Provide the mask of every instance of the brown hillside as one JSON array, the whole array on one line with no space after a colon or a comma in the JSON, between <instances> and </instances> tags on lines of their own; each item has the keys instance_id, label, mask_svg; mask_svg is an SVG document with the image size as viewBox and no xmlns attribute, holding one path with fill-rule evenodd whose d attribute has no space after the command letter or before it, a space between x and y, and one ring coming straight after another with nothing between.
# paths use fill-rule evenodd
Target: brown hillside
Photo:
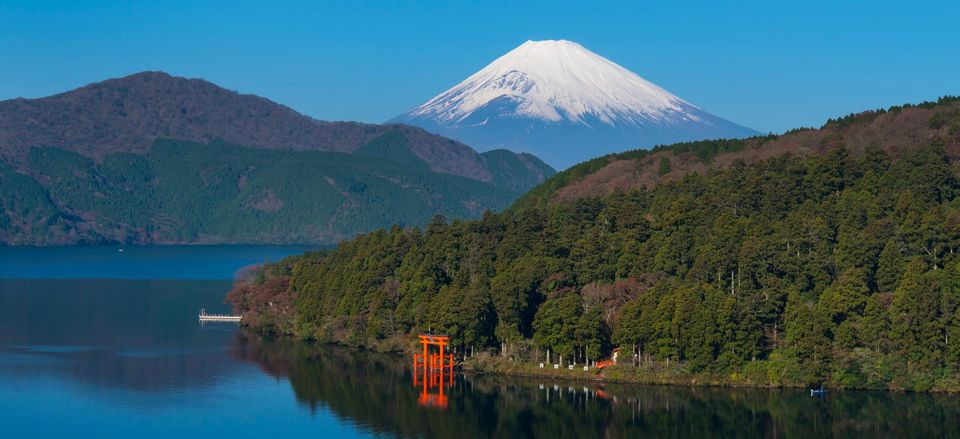
<instances>
[{"instance_id":1,"label":"brown hillside","mask_svg":"<svg viewBox=\"0 0 960 439\"><path fill-rule=\"evenodd\" d=\"M845 147L854 157L861 154L869 147L879 147L897 158L902 150L933 143L941 143L954 160L960 160L960 99L944 98L937 104L923 104L916 106L895 107L888 110L870 111L829 122L819 129L799 129L779 136L750 138L743 141L741 150L733 152L721 153L705 159L693 152L677 152L677 146L664 147L650 152L640 151L608 156L605 164L598 169L559 188L550 198L552 202L566 202L581 198L608 194L618 189L625 190L651 186L659 182L676 180L689 173L704 173L711 169L728 167L737 162L751 163L785 154L804 156L821 154L834 148ZM706 141L699 144L710 144Z\"/></svg>"}]
</instances>

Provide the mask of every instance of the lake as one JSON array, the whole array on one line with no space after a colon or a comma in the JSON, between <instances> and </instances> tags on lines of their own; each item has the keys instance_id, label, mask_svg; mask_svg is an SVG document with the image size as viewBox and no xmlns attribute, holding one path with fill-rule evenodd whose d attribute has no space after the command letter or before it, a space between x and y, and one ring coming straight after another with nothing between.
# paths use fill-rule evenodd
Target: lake
<instances>
[{"instance_id":1,"label":"lake","mask_svg":"<svg viewBox=\"0 0 960 439\"><path fill-rule=\"evenodd\" d=\"M644 437L918 437L947 437L960 434L960 396L874 392L830 392L825 398L812 398L805 391L624 385L542 379L457 374L426 382L414 375L407 359L290 341L265 339L229 323L199 324L196 314L203 307L209 312L229 312L222 299L237 268L305 250L300 247L126 247L123 252L108 247L0 248L0 429L3 437L240 437Z\"/></svg>"}]
</instances>

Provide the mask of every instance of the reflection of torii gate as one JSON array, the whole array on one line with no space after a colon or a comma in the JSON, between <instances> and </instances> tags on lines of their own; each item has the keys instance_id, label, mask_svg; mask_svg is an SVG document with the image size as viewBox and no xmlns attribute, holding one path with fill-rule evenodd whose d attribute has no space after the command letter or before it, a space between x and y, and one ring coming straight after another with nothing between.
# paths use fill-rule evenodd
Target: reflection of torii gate
<instances>
[{"instance_id":1,"label":"reflection of torii gate","mask_svg":"<svg viewBox=\"0 0 960 439\"><path fill-rule=\"evenodd\" d=\"M413 370L413 386L423 385L418 401L421 406L431 406L446 408L448 402L444 390L444 385L453 386L453 355L444 353L445 347L449 346L449 337L444 335L419 334L419 341L423 346L423 354L414 353ZM439 388L439 394L431 394L427 391L435 387ZM430 352L430 346L437 346L437 353ZM418 383L418 376L422 373L422 382Z\"/></svg>"}]
</instances>

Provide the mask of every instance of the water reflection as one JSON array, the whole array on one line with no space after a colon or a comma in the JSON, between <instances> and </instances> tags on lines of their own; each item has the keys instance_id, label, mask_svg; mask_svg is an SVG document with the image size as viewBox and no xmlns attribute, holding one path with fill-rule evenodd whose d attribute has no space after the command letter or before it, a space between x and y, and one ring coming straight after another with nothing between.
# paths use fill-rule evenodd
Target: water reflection
<instances>
[{"instance_id":1,"label":"water reflection","mask_svg":"<svg viewBox=\"0 0 960 439\"><path fill-rule=\"evenodd\" d=\"M452 365L448 368L440 368L433 370L423 367L418 370L415 365L412 375L413 386L420 389L420 393L418 397L418 404L422 407L433 407L445 410L448 406L448 399L445 392L445 388L449 388L453 386L454 380L454 375Z\"/></svg>"},{"instance_id":2,"label":"water reflection","mask_svg":"<svg viewBox=\"0 0 960 439\"><path fill-rule=\"evenodd\" d=\"M264 371L276 377L288 378L298 400L312 411L322 407L374 431L405 437L725 437L919 437L947 437L960 430L960 399L950 395L906 394L876 392L834 392L822 400L798 390L776 390L643 386L482 375L457 375L444 387L448 405L444 411L421 407L422 385L414 387L410 362L396 357L288 341L269 340L243 332L237 337L235 354L260 365Z\"/></svg>"},{"instance_id":3,"label":"water reflection","mask_svg":"<svg viewBox=\"0 0 960 439\"><path fill-rule=\"evenodd\" d=\"M194 311L207 302L222 303L222 292L231 284L223 281L134 281L112 280L31 281L1 280L0 285L0 371L6 377L53 377L73 384L113 388L136 392L177 391L193 388L200 389L212 386L235 370L237 366L227 353L236 334L236 325L210 325L200 328Z\"/></svg>"},{"instance_id":4,"label":"water reflection","mask_svg":"<svg viewBox=\"0 0 960 439\"><path fill-rule=\"evenodd\" d=\"M454 373L454 355L443 353L449 344L449 337L445 335L419 334L419 342L422 347L422 353L413 353L412 374L413 386L422 388L418 399L418 404L423 407L435 407L441 409L446 409L448 405L448 399L445 393L445 387L449 388L453 385ZM448 348L445 352L450 352Z\"/></svg>"},{"instance_id":5,"label":"water reflection","mask_svg":"<svg viewBox=\"0 0 960 439\"><path fill-rule=\"evenodd\" d=\"M353 423L322 410L304 410L297 402L289 382L267 376L256 364L236 359L238 327L232 323L199 325L196 312L202 307L218 312L230 311L221 302L231 282L192 281L60 280L0 280L0 437L94 437L98 438L263 437L282 435L290 437L346 437L369 436L369 432L356 428Z\"/></svg>"}]
</instances>

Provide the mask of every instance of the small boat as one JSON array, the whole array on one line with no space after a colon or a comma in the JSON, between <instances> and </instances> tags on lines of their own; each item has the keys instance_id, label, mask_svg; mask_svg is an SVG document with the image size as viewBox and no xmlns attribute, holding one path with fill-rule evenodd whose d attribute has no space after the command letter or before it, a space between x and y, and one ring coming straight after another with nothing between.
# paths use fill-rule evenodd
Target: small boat
<instances>
[{"instance_id":1,"label":"small boat","mask_svg":"<svg viewBox=\"0 0 960 439\"><path fill-rule=\"evenodd\" d=\"M810 396L823 396L826 394L827 390L822 385L818 388L814 388L810 389Z\"/></svg>"}]
</instances>

